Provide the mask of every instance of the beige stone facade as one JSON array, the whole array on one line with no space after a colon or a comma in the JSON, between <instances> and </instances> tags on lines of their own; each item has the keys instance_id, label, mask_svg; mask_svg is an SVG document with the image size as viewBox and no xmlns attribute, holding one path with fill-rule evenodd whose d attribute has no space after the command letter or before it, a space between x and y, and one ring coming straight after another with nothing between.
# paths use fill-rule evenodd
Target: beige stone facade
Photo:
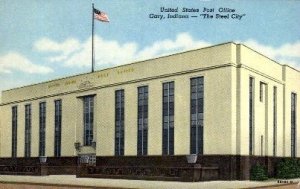
<instances>
[{"instance_id":1,"label":"beige stone facade","mask_svg":"<svg viewBox=\"0 0 300 189\"><path fill-rule=\"evenodd\" d=\"M274 121L275 119L277 133L275 145L276 156L291 157L291 93L300 94L300 72L289 66L280 64L241 44L226 43L218 45L134 63L85 74L60 79L13 89L2 92L2 101L0 105L0 157L12 157L12 107L17 105L17 157L24 157L25 125L25 104L31 104L31 157L39 157L39 102L46 102L46 156L50 157L54 156L54 100L61 99L62 105L61 156L76 156L80 154L95 154L99 156L114 156L115 140L115 90L124 89L125 102L124 137L124 156L137 156L137 103L138 99L137 88L141 86L148 86L148 155L162 155L162 110L162 83L173 81L175 86L174 97L175 106L174 115L174 155L190 154L190 128L191 78L204 77L204 100L203 155L249 155L249 77L254 79L253 151L252 155L263 156L274 156ZM96 148L89 146L82 146L79 151L75 149L74 143L78 142L82 145L84 139L82 96L94 95L94 127L93 132ZM300 129L297 129L299 124L300 111L296 110L296 157L300 157ZM275 86L277 88L276 103L276 118L274 118L274 105L273 92ZM296 103L296 107L300 107L299 99Z\"/></svg>"}]
</instances>

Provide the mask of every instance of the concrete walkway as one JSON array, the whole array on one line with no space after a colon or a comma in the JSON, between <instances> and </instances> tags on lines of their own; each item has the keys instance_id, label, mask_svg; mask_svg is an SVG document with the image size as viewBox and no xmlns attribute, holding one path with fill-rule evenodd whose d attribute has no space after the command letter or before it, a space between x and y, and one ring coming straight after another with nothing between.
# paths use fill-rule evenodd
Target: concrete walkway
<instances>
[{"instance_id":1,"label":"concrete walkway","mask_svg":"<svg viewBox=\"0 0 300 189\"><path fill-rule=\"evenodd\" d=\"M278 184L276 180L270 180L261 182L251 181L219 181L197 182L184 182L154 181L136 180L114 179L82 178L78 178L74 175L61 175L39 176L18 176L4 175L0 175L0 183L24 183L22 184L30 183L53 184L59 184L71 186L90 186L108 188L133 188L156 189L181 189L185 188L190 189L214 189L237 188L248 188L268 186L278 186L278 189L282 187L287 184ZM292 180L288 180L294 183L298 183L300 179L294 179ZM292 188L297 188L296 184L294 184Z\"/></svg>"}]
</instances>

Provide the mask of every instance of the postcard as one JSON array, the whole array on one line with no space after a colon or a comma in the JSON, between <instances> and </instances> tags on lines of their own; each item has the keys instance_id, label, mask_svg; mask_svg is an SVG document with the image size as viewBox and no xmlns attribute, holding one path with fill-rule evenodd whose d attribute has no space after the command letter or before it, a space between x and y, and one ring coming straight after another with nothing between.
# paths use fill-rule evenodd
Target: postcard
<instances>
[{"instance_id":1,"label":"postcard","mask_svg":"<svg viewBox=\"0 0 300 189\"><path fill-rule=\"evenodd\" d=\"M296 187L299 175L300 139L299 119L300 69L300 0L231 1L227 0L157 0L153 1L137 0L113 0L109 1L93 0L52 1L34 0L1 0L0 8L0 187L17 187L22 183L33 187L32 183L42 183L46 186L91 186L125 188L183 188L204 187L236 188L286 184ZM20 175L28 177L17 177L12 175Z\"/></svg>"}]
</instances>

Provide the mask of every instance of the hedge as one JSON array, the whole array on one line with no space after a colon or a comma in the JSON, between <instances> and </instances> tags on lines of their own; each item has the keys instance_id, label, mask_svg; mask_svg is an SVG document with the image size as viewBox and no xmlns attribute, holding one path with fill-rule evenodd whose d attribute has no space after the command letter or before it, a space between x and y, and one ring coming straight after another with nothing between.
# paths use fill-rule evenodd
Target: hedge
<instances>
[{"instance_id":1,"label":"hedge","mask_svg":"<svg viewBox=\"0 0 300 189\"><path fill-rule=\"evenodd\" d=\"M276 176L278 178L283 179L287 179L300 177L300 162L296 159L295 158L291 159L290 158L288 159L284 159L278 163L276 169L277 167Z\"/></svg>"},{"instance_id":2,"label":"hedge","mask_svg":"<svg viewBox=\"0 0 300 189\"><path fill-rule=\"evenodd\" d=\"M265 168L266 167L261 166L263 165L258 164L254 165L252 168L251 166L250 175L250 180L256 180L260 181L267 180L268 178L267 172Z\"/></svg>"}]
</instances>

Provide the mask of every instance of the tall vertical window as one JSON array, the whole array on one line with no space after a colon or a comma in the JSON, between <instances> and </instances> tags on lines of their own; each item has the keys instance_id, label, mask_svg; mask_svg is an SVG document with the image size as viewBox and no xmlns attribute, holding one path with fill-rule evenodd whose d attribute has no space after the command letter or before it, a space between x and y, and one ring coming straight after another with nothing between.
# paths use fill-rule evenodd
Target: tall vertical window
<instances>
[{"instance_id":1,"label":"tall vertical window","mask_svg":"<svg viewBox=\"0 0 300 189\"><path fill-rule=\"evenodd\" d=\"M46 102L41 102L39 105L39 156L45 156L45 137L46 121Z\"/></svg>"},{"instance_id":2,"label":"tall vertical window","mask_svg":"<svg viewBox=\"0 0 300 189\"><path fill-rule=\"evenodd\" d=\"M263 102L264 95L264 91L265 83L261 82L260 83L260 94L259 92L260 96L259 95L260 99L260 102Z\"/></svg>"},{"instance_id":3,"label":"tall vertical window","mask_svg":"<svg viewBox=\"0 0 300 189\"><path fill-rule=\"evenodd\" d=\"M117 90L115 93L115 155L119 156L124 155L124 90Z\"/></svg>"},{"instance_id":4,"label":"tall vertical window","mask_svg":"<svg viewBox=\"0 0 300 189\"><path fill-rule=\"evenodd\" d=\"M56 100L54 101L55 107L55 128L54 145L54 156L56 157L60 157L61 155L61 134L62 116L62 101L60 100Z\"/></svg>"},{"instance_id":5,"label":"tall vertical window","mask_svg":"<svg viewBox=\"0 0 300 189\"><path fill-rule=\"evenodd\" d=\"M17 111L17 106L13 106L12 109L12 157L16 157L17 155L17 120L18 116Z\"/></svg>"},{"instance_id":6,"label":"tall vertical window","mask_svg":"<svg viewBox=\"0 0 300 189\"><path fill-rule=\"evenodd\" d=\"M94 114L94 96L87 96L83 98L83 112L84 130L84 145L90 146L92 144L93 138L93 132Z\"/></svg>"},{"instance_id":7,"label":"tall vertical window","mask_svg":"<svg viewBox=\"0 0 300 189\"><path fill-rule=\"evenodd\" d=\"M32 105L29 104L25 105L25 148L24 153L25 151L25 157L30 157L31 153L31 106Z\"/></svg>"},{"instance_id":8,"label":"tall vertical window","mask_svg":"<svg viewBox=\"0 0 300 189\"><path fill-rule=\"evenodd\" d=\"M291 96L291 155L292 157L296 157L296 116L297 104L296 106L297 102L297 95L294 93L292 93Z\"/></svg>"},{"instance_id":9,"label":"tall vertical window","mask_svg":"<svg viewBox=\"0 0 300 189\"><path fill-rule=\"evenodd\" d=\"M250 77L249 82L249 155L253 155L253 148L254 128L254 78Z\"/></svg>"},{"instance_id":10,"label":"tall vertical window","mask_svg":"<svg viewBox=\"0 0 300 189\"><path fill-rule=\"evenodd\" d=\"M137 154L140 155L147 155L148 131L148 87L146 86L142 86L144 87L138 87L138 131L138 135Z\"/></svg>"},{"instance_id":11,"label":"tall vertical window","mask_svg":"<svg viewBox=\"0 0 300 189\"><path fill-rule=\"evenodd\" d=\"M273 91L273 156L276 156L277 148L277 87L274 86Z\"/></svg>"},{"instance_id":12,"label":"tall vertical window","mask_svg":"<svg viewBox=\"0 0 300 189\"><path fill-rule=\"evenodd\" d=\"M203 154L203 123L204 103L204 79L203 77L199 77L197 78L192 78L191 81L191 103L190 101L191 107L191 126L190 135L191 133L190 140L190 150L192 154Z\"/></svg>"},{"instance_id":13,"label":"tall vertical window","mask_svg":"<svg viewBox=\"0 0 300 189\"><path fill-rule=\"evenodd\" d=\"M163 109L163 155L174 155L174 82L166 82L168 83L163 83L163 105L162 103Z\"/></svg>"}]
</instances>

